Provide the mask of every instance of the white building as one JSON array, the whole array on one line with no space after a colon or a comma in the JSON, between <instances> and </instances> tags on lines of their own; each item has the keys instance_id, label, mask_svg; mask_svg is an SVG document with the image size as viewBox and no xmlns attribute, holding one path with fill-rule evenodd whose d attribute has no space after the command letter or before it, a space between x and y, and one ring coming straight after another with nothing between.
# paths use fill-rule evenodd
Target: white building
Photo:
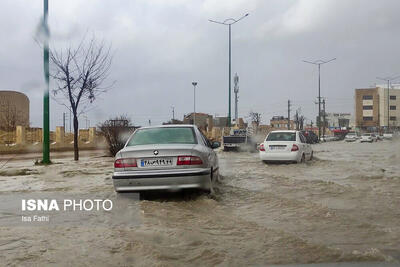
<instances>
[{"instance_id":1,"label":"white building","mask_svg":"<svg viewBox=\"0 0 400 267\"><path fill-rule=\"evenodd\" d=\"M377 89L379 97L379 122L381 127L387 127L389 122L390 127L400 127L400 84L392 84L389 90L389 95L387 85L377 85ZM389 102L388 99L388 94L389 96Z\"/></svg>"},{"instance_id":2,"label":"white building","mask_svg":"<svg viewBox=\"0 0 400 267\"><path fill-rule=\"evenodd\" d=\"M326 117L327 125L329 128L340 128L345 127L347 128L352 126L352 117L350 113L326 113Z\"/></svg>"}]
</instances>

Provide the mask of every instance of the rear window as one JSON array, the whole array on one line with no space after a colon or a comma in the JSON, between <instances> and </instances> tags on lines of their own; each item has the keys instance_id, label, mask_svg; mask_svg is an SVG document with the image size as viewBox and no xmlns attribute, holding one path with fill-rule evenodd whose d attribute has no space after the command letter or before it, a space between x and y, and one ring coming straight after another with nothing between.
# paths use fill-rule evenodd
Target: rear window
<instances>
[{"instance_id":1,"label":"rear window","mask_svg":"<svg viewBox=\"0 0 400 267\"><path fill-rule=\"evenodd\" d=\"M194 130L188 127L167 127L163 128L150 128L138 129L129 141L127 146L144 145L153 144L197 144L197 141L195 137Z\"/></svg>"},{"instance_id":2,"label":"rear window","mask_svg":"<svg viewBox=\"0 0 400 267\"><path fill-rule=\"evenodd\" d=\"M296 141L296 133L286 132L272 132L274 133L270 133L267 138L266 141Z\"/></svg>"}]
</instances>

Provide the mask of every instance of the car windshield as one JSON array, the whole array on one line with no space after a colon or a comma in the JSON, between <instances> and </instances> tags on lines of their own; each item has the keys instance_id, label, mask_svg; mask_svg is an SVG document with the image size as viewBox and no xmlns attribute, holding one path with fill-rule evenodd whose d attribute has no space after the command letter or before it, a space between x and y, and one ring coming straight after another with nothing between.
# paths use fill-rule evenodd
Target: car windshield
<instances>
[{"instance_id":1,"label":"car windshield","mask_svg":"<svg viewBox=\"0 0 400 267\"><path fill-rule=\"evenodd\" d=\"M370 134L363 134L363 136L367 136L367 137L372 135Z\"/></svg>"},{"instance_id":2,"label":"car windshield","mask_svg":"<svg viewBox=\"0 0 400 267\"><path fill-rule=\"evenodd\" d=\"M162 127L158 128L148 128L138 129L129 141L127 146L144 145L153 144L197 144L197 141L195 137L194 130L189 127Z\"/></svg>"},{"instance_id":3,"label":"car windshield","mask_svg":"<svg viewBox=\"0 0 400 267\"><path fill-rule=\"evenodd\" d=\"M266 140L267 141L296 141L296 133L288 132L273 132L269 134Z\"/></svg>"}]
</instances>

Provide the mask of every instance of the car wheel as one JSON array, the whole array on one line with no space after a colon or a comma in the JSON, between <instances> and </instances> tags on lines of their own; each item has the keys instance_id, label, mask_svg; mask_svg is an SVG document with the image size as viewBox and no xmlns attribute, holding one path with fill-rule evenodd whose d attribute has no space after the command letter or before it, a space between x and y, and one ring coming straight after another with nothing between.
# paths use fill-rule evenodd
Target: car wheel
<instances>
[{"instance_id":1,"label":"car wheel","mask_svg":"<svg viewBox=\"0 0 400 267\"><path fill-rule=\"evenodd\" d=\"M211 173L209 179L211 180L209 181L210 187L204 191L208 194L212 194L210 195L214 194L214 182L215 178L216 178L218 177L213 177L213 170L211 167Z\"/></svg>"},{"instance_id":2,"label":"car wheel","mask_svg":"<svg viewBox=\"0 0 400 267\"><path fill-rule=\"evenodd\" d=\"M206 190L206 193L210 195L212 195L216 192L214 190L213 179L211 175L210 178L210 185L209 189Z\"/></svg>"}]
</instances>

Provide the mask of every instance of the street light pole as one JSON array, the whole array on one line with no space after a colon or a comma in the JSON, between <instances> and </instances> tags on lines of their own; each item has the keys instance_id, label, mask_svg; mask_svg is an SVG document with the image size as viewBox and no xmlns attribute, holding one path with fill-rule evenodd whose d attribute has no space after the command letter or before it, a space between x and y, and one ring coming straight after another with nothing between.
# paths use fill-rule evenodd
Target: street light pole
<instances>
[{"instance_id":1,"label":"street light pole","mask_svg":"<svg viewBox=\"0 0 400 267\"><path fill-rule=\"evenodd\" d=\"M318 133L319 141L321 138L321 81L320 70L321 65L325 64L334 60L336 60L336 58L333 58L327 61L319 60L317 60L312 62L310 61L303 60L303 62L315 65L318 65L318 110L318 118L317 122L318 126Z\"/></svg>"},{"instance_id":2,"label":"street light pole","mask_svg":"<svg viewBox=\"0 0 400 267\"><path fill-rule=\"evenodd\" d=\"M232 126L231 125L231 25L232 25L241 20L249 15L249 13L245 14L245 15L238 19L229 18L221 22L220 21L210 20L208 21L219 24L226 25L229 27L229 62L228 73L229 71L228 80L229 78L228 87L228 127Z\"/></svg>"},{"instance_id":3,"label":"street light pole","mask_svg":"<svg viewBox=\"0 0 400 267\"><path fill-rule=\"evenodd\" d=\"M196 90L197 82L192 82L192 84L194 88L194 106L193 121L193 125L197 125L195 124L196 122Z\"/></svg>"},{"instance_id":4,"label":"street light pole","mask_svg":"<svg viewBox=\"0 0 400 267\"><path fill-rule=\"evenodd\" d=\"M231 91L231 24L229 24L229 76L229 90L228 99L229 97L228 108L229 112L228 113L228 127L232 126L231 125Z\"/></svg>"},{"instance_id":5,"label":"street light pole","mask_svg":"<svg viewBox=\"0 0 400 267\"><path fill-rule=\"evenodd\" d=\"M49 39L48 30L48 0L44 0L44 7L43 23L42 27L44 28L46 36L44 41L43 48L43 56L44 72L46 87L44 91L43 106L43 142L42 163L46 164L50 164L50 136L49 129L50 125L49 112L49 44L48 37Z\"/></svg>"}]
</instances>

